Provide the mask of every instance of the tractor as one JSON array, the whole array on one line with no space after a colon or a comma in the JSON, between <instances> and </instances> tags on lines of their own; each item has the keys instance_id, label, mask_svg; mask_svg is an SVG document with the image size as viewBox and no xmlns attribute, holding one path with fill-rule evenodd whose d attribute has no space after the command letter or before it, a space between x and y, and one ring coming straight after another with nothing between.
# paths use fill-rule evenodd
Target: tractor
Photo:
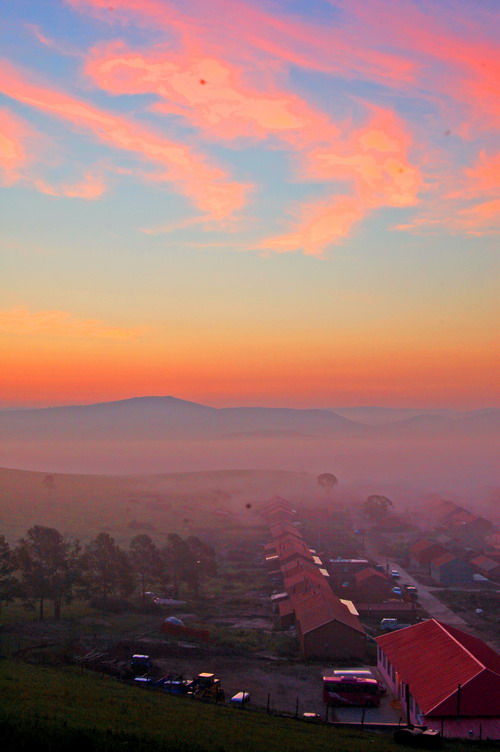
<instances>
[{"instance_id":1,"label":"tractor","mask_svg":"<svg viewBox=\"0 0 500 752\"><path fill-rule=\"evenodd\" d=\"M221 685L221 680L215 677L213 673L201 673L193 680L193 689L194 695L202 698L215 699L217 702L225 700L225 695Z\"/></svg>"}]
</instances>

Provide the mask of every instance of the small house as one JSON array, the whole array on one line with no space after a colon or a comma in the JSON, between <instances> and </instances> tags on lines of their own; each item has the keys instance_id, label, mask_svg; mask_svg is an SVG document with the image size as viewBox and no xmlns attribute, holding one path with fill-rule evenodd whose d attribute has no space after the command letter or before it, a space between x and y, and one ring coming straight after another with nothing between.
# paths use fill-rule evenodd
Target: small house
<instances>
[{"instance_id":1,"label":"small house","mask_svg":"<svg viewBox=\"0 0 500 752\"><path fill-rule=\"evenodd\" d=\"M447 586L457 584L471 583L473 580L473 569L469 563L457 557L450 553L446 553L431 561L431 566L430 573L433 580L440 585Z\"/></svg>"},{"instance_id":2,"label":"small house","mask_svg":"<svg viewBox=\"0 0 500 752\"><path fill-rule=\"evenodd\" d=\"M443 736L448 738L487 739L500 740L500 656L482 640L433 618L414 625L376 638L377 646L377 666L384 682L399 700L405 719L409 723L426 725L430 728L441 731Z\"/></svg>"}]
</instances>

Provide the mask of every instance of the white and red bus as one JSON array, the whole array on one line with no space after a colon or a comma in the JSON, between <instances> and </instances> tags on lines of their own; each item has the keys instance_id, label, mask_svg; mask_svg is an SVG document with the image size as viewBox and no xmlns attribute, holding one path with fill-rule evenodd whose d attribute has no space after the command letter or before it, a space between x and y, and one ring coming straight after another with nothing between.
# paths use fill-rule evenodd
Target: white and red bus
<instances>
[{"instance_id":1,"label":"white and red bus","mask_svg":"<svg viewBox=\"0 0 500 752\"><path fill-rule=\"evenodd\" d=\"M329 675L323 677L323 700L325 704L332 706L338 705L368 707L378 707L380 703L380 688L379 683L376 679L349 675Z\"/></svg>"}]
</instances>

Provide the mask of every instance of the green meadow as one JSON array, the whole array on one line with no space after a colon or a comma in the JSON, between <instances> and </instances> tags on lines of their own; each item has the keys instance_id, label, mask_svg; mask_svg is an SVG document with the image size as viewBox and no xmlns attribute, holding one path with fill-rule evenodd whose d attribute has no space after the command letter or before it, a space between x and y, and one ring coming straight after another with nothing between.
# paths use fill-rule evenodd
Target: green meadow
<instances>
[{"instance_id":1,"label":"green meadow","mask_svg":"<svg viewBox=\"0 0 500 752\"><path fill-rule=\"evenodd\" d=\"M314 748L315 752L361 752L367 750L378 752L400 748L392 742L391 736L329 727L234 707L206 704L201 701L172 697L153 691L142 690L119 682L105 675L97 674L72 667L53 669L2 659L0 663L0 729L4 750L35 749L39 752L82 749L99 751L130 750L201 752L302 752L308 748ZM446 748L457 752L474 748L475 744L449 743ZM484 752L499 748L495 745L484 743L479 746Z\"/></svg>"}]
</instances>

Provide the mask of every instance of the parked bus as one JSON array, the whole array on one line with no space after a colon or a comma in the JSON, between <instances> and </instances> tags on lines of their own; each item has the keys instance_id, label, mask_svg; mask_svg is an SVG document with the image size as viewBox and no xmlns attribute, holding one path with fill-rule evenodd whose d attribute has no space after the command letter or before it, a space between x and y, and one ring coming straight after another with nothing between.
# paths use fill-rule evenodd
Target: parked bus
<instances>
[{"instance_id":1,"label":"parked bus","mask_svg":"<svg viewBox=\"0 0 500 752\"><path fill-rule=\"evenodd\" d=\"M386 695L387 690L383 682L376 677L371 669L363 668L358 668L354 669L333 669L333 676L338 677L340 676L347 677L368 678L377 680L379 688L379 695Z\"/></svg>"},{"instance_id":2,"label":"parked bus","mask_svg":"<svg viewBox=\"0 0 500 752\"><path fill-rule=\"evenodd\" d=\"M380 703L380 689L379 682L373 678L354 676L339 676L332 675L323 677L323 700L325 704L333 706L338 705L345 705L365 707L378 707Z\"/></svg>"}]
</instances>

